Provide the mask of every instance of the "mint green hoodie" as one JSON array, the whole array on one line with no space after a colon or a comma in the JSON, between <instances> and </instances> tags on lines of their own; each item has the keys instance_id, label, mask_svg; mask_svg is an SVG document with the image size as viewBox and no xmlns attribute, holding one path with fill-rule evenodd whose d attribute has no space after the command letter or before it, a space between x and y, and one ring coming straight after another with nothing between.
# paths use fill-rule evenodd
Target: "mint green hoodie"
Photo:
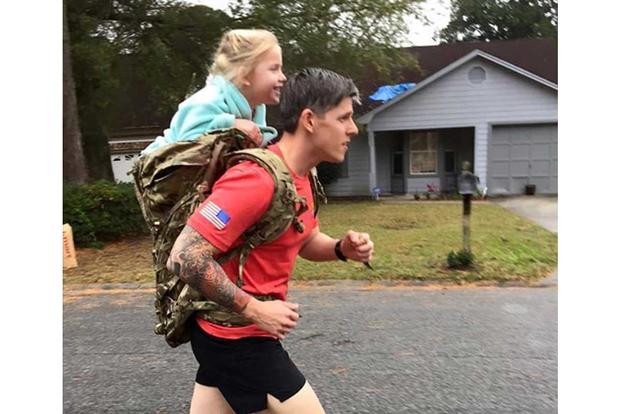
<instances>
[{"instance_id":1,"label":"mint green hoodie","mask_svg":"<svg viewBox=\"0 0 621 414\"><path fill-rule=\"evenodd\" d=\"M243 119L252 120L259 128L263 137L262 147L264 147L278 135L275 128L266 125L266 108L264 104L259 105L255 108L254 119L252 119L252 111L248 102L236 86L219 75L213 76L207 77L206 86L181 103L171 121L170 127L164 131L163 136L160 136L140 153L144 154L171 143L186 140L190 141L198 138L205 133L219 129L229 128L233 126L235 119Z\"/></svg>"}]
</instances>

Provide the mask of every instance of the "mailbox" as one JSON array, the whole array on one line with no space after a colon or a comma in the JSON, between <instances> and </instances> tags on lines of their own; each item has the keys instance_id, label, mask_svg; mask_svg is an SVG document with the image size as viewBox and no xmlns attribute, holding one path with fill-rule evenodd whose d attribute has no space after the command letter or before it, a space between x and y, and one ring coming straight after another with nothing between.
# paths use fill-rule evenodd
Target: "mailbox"
<instances>
[{"instance_id":1,"label":"mailbox","mask_svg":"<svg viewBox=\"0 0 621 414\"><path fill-rule=\"evenodd\" d=\"M463 233L464 251L470 251L470 225L471 203L472 195L478 192L478 183L480 179L470 171L470 163L466 161L463 164L462 171L458 178L458 191L463 197Z\"/></svg>"},{"instance_id":2,"label":"mailbox","mask_svg":"<svg viewBox=\"0 0 621 414\"><path fill-rule=\"evenodd\" d=\"M463 169L461 173L458 178L458 190L461 195L470 195L474 194L478 192L478 184L479 180L478 177L469 171L470 163L466 161L463 165Z\"/></svg>"}]
</instances>

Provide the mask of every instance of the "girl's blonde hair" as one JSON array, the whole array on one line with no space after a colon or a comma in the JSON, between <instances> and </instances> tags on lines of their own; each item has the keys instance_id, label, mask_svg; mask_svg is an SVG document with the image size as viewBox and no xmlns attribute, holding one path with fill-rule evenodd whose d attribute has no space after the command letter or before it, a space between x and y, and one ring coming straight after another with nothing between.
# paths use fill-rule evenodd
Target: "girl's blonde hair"
<instances>
[{"instance_id":1,"label":"girl's blonde hair","mask_svg":"<svg viewBox=\"0 0 621 414\"><path fill-rule=\"evenodd\" d=\"M219 75L239 86L236 81L240 78L245 76L252 71L264 53L279 45L276 36L272 33L266 30L260 29L234 29L226 32L222 37L218 48L213 57L213 62L210 68L211 75Z\"/></svg>"}]
</instances>

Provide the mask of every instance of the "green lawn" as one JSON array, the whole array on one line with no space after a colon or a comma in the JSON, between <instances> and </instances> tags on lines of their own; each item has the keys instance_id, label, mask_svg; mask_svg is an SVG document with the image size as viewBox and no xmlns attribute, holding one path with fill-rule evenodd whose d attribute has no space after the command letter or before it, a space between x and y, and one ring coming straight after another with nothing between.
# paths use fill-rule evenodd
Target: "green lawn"
<instances>
[{"instance_id":1,"label":"green lawn","mask_svg":"<svg viewBox=\"0 0 621 414\"><path fill-rule=\"evenodd\" d=\"M557 236L539 226L517 216L494 204L488 203L476 203L472 205L471 226L471 249L475 256L475 266L470 270L452 270L447 268L446 259L449 252L463 248L462 203L449 204L437 202L396 204L380 202L334 202L322 207L320 214L322 231L334 237L340 237L349 229L370 233L375 245L376 254L372 263L375 271L370 271L360 264L336 262L315 263L300 259L297 264L294 278L300 280L332 278L339 279L388 279L476 281L485 280L507 281L512 280L532 280L547 274L557 266Z\"/></svg>"},{"instance_id":2,"label":"green lawn","mask_svg":"<svg viewBox=\"0 0 621 414\"><path fill-rule=\"evenodd\" d=\"M348 229L368 232L374 240L376 251L372 264L375 271L367 270L361 263L326 262L314 263L299 258L293 278L300 280L341 279L395 279L453 281L529 281L545 275L557 266L557 239L556 235L491 203L476 203L472 205L471 228L471 248L475 256L475 266L470 270L449 270L445 264L448 252L462 249L462 203L429 202L396 204L383 202L331 202L321 207L320 215L322 231L336 238L342 237ZM150 236L106 244L103 249L77 249L78 267L64 271L64 284L137 282L152 283L154 279L151 260L151 243Z\"/></svg>"}]
</instances>

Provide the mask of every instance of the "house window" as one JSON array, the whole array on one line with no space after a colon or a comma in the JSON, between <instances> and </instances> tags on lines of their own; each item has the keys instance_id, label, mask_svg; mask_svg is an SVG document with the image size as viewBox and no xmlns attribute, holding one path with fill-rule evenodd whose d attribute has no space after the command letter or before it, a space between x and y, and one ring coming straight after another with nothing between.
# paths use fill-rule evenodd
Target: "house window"
<instances>
[{"instance_id":1,"label":"house window","mask_svg":"<svg viewBox=\"0 0 621 414\"><path fill-rule=\"evenodd\" d=\"M397 151L392 153L392 175L402 175L403 173L403 152L401 151Z\"/></svg>"},{"instance_id":2,"label":"house window","mask_svg":"<svg viewBox=\"0 0 621 414\"><path fill-rule=\"evenodd\" d=\"M437 156L438 136L437 132L414 132L410 134L409 142L410 154L410 174L433 174L437 173Z\"/></svg>"},{"instance_id":3,"label":"house window","mask_svg":"<svg viewBox=\"0 0 621 414\"><path fill-rule=\"evenodd\" d=\"M444 167L445 172L452 173L456 172L455 166L456 162L455 161L455 152L452 150L446 150L445 153L444 157L445 163L444 162L445 167L445 169Z\"/></svg>"}]
</instances>

